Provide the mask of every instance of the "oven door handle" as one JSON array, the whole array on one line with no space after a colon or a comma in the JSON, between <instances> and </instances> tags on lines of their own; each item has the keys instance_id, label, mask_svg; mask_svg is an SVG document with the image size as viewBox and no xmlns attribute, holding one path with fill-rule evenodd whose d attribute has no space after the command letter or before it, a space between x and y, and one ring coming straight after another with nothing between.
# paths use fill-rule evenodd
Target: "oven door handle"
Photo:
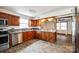
<instances>
[{"instance_id":1,"label":"oven door handle","mask_svg":"<svg viewBox=\"0 0 79 59\"><path fill-rule=\"evenodd\" d=\"M10 34L6 34L4 35L0 35L0 37L4 37L9 35Z\"/></svg>"}]
</instances>

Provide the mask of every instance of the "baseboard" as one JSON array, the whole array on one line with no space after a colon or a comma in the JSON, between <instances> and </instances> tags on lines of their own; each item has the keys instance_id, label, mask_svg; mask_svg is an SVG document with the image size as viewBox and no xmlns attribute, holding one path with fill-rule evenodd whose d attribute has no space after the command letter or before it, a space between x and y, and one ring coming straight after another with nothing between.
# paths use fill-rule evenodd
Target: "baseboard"
<instances>
[{"instance_id":1,"label":"baseboard","mask_svg":"<svg viewBox=\"0 0 79 59\"><path fill-rule=\"evenodd\" d=\"M59 35L70 35L71 36L73 34L69 34L61 33L56 33Z\"/></svg>"}]
</instances>

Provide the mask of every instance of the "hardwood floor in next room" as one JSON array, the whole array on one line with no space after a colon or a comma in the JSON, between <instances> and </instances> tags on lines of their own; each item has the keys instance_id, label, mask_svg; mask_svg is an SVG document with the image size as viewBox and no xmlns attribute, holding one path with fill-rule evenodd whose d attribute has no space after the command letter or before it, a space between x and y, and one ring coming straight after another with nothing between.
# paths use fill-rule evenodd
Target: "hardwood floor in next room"
<instances>
[{"instance_id":1,"label":"hardwood floor in next room","mask_svg":"<svg viewBox=\"0 0 79 59\"><path fill-rule=\"evenodd\" d=\"M57 42L55 44L44 41L36 39L33 39L28 41L24 43L11 48L12 49L9 49L1 52L4 53L72 53L74 50L71 40L71 36L65 35L57 35Z\"/></svg>"}]
</instances>

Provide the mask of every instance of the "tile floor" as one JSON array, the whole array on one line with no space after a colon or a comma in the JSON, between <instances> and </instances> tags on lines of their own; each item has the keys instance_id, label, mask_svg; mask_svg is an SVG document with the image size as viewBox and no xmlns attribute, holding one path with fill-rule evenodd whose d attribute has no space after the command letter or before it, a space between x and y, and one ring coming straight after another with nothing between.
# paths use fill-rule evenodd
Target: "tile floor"
<instances>
[{"instance_id":1,"label":"tile floor","mask_svg":"<svg viewBox=\"0 0 79 59\"><path fill-rule=\"evenodd\" d=\"M4 53L72 53L74 50L71 39L71 36L66 35L68 36L62 35L57 35L57 42L55 44L47 42L42 40L36 39L30 40L24 43L11 48L12 49L9 49L1 52Z\"/></svg>"}]
</instances>

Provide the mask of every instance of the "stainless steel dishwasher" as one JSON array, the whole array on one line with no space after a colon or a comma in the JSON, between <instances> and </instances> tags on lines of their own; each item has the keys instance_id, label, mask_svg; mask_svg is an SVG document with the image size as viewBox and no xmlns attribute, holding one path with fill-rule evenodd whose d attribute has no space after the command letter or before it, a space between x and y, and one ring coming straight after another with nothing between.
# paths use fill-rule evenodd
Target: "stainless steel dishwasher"
<instances>
[{"instance_id":1,"label":"stainless steel dishwasher","mask_svg":"<svg viewBox=\"0 0 79 59\"><path fill-rule=\"evenodd\" d=\"M12 33L12 46L14 46L18 44L18 33Z\"/></svg>"}]
</instances>

